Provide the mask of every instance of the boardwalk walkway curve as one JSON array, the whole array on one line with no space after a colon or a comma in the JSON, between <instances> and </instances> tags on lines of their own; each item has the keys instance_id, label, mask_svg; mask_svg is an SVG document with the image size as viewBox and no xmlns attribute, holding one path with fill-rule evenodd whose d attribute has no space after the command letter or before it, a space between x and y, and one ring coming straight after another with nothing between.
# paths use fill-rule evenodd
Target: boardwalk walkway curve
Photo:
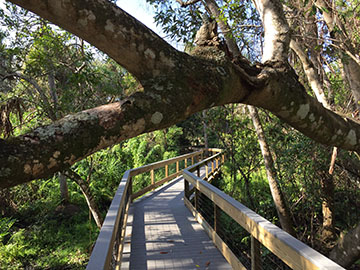
<instances>
[{"instance_id":1,"label":"boardwalk walkway curve","mask_svg":"<svg viewBox=\"0 0 360 270\"><path fill-rule=\"evenodd\" d=\"M220 166L224 161L224 154L221 149L203 149L199 151L126 171L121 180L102 227L89 261L87 269L133 269L138 270L167 269L243 269L260 270L262 258L261 253L262 248L266 248L288 266L279 268L265 268L269 269L315 269L338 270L344 269L326 257L304 244L207 182L220 170ZM220 217L225 214L250 234L251 240L251 264L246 268L240 261L238 257L224 241L218 233L218 229L222 226ZM131 190L133 176L150 171L151 185L135 193ZM213 213L207 217L202 216L202 206L199 200L206 197L213 209ZM156 182L154 169L165 168L165 177ZM169 165L176 163L176 172L169 176ZM180 176L183 176L160 188L156 188ZM203 159L205 153L212 153L209 158ZM132 203L135 198L143 197L136 202ZM184 165L181 171L180 162ZM210 239L205 235L204 228ZM211 242L215 243L217 250ZM225 261L224 256L230 264Z\"/></svg>"}]
</instances>

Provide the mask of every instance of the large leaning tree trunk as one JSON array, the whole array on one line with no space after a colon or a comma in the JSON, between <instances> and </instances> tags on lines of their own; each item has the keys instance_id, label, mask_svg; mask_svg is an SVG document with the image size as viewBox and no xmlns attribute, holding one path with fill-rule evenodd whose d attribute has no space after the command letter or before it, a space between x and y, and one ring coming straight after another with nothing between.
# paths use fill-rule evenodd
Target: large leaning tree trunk
<instances>
[{"instance_id":1,"label":"large leaning tree trunk","mask_svg":"<svg viewBox=\"0 0 360 270\"><path fill-rule=\"evenodd\" d=\"M339 115L326 109L316 100L307 94L295 73L287 62L287 56L290 38L285 18L282 13L280 1L255 1L265 26L265 47L267 52L265 62L256 66L245 64L240 67L229 60L225 53L213 47L206 47L199 49L204 53L193 56L176 50L141 23L107 0L76 0L70 1L48 0L10 0L12 2L32 11L84 39L110 56L135 76L143 86L143 91L139 91L121 101L105 105L67 116L56 122L46 126L39 127L24 135L0 141L0 187L9 187L39 178L47 178L55 172L66 169L76 162L97 151L143 133L167 127L185 119L193 113L215 106L232 103L241 103L248 104L268 110L304 134L321 143L360 152L360 126L357 122Z\"/></svg>"}]
</instances>

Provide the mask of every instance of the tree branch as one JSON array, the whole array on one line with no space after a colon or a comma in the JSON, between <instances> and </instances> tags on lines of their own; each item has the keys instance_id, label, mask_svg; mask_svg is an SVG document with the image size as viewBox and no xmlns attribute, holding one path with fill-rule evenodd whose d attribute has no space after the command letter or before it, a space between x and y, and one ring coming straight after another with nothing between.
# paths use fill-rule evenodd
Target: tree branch
<instances>
[{"instance_id":1,"label":"tree branch","mask_svg":"<svg viewBox=\"0 0 360 270\"><path fill-rule=\"evenodd\" d=\"M327 110L313 98L306 94L294 71L285 63L278 62L261 65L254 69L249 63L242 69L255 79L266 78L261 85L252 86L244 76L223 52L213 47L198 48L193 56L177 51L141 23L108 1L104 0L76 0L70 1L46 0L11 0L11 1L39 14L84 39L105 52L139 79L144 89L119 102L98 107L71 115L49 125L40 127L27 134L4 141L0 139L0 187L12 186L39 178L47 178L57 171L64 170L76 162L97 151L143 133L168 127L185 119L193 113L215 106L231 103L244 103L267 109L298 130L318 142L360 152L360 124ZM284 49L286 42L282 41Z\"/></svg>"},{"instance_id":2,"label":"tree branch","mask_svg":"<svg viewBox=\"0 0 360 270\"><path fill-rule=\"evenodd\" d=\"M201 1L202 0L190 0L185 2L181 0L177 0L175 1L179 3L181 7L186 7L194 4Z\"/></svg>"}]
</instances>

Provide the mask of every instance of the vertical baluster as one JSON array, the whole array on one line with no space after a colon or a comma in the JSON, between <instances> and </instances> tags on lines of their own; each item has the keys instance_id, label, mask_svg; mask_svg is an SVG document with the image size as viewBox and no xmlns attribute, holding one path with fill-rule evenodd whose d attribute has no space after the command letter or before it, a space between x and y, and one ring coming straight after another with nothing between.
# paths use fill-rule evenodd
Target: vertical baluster
<instances>
[{"instance_id":1,"label":"vertical baluster","mask_svg":"<svg viewBox=\"0 0 360 270\"><path fill-rule=\"evenodd\" d=\"M194 156L192 156L191 159L191 164L194 165Z\"/></svg>"},{"instance_id":2,"label":"vertical baluster","mask_svg":"<svg viewBox=\"0 0 360 270\"><path fill-rule=\"evenodd\" d=\"M165 177L168 177L168 165L165 165Z\"/></svg>"},{"instance_id":3,"label":"vertical baluster","mask_svg":"<svg viewBox=\"0 0 360 270\"><path fill-rule=\"evenodd\" d=\"M205 168L206 174L206 178L208 178L208 167L209 167L207 163L206 162Z\"/></svg>"},{"instance_id":4,"label":"vertical baluster","mask_svg":"<svg viewBox=\"0 0 360 270\"><path fill-rule=\"evenodd\" d=\"M260 270L261 268L261 258L260 247L260 243L255 237L251 236L251 270Z\"/></svg>"},{"instance_id":5,"label":"vertical baluster","mask_svg":"<svg viewBox=\"0 0 360 270\"><path fill-rule=\"evenodd\" d=\"M133 181L132 177L129 177L129 187L128 189L129 199L132 203L133 201L133 195L132 197L133 191Z\"/></svg>"},{"instance_id":6,"label":"vertical baluster","mask_svg":"<svg viewBox=\"0 0 360 270\"><path fill-rule=\"evenodd\" d=\"M176 172L179 172L179 161L177 161L176 164Z\"/></svg>"},{"instance_id":7,"label":"vertical baluster","mask_svg":"<svg viewBox=\"0 0 360 270\"><path fill-rule=\"evenodd\" d=\"M214 203L213 202L214 210L214 230L217 234L220 227L220 208Z\"/></svg>"},{"instance_id":8,"label":"vertical baluster","mask_svg":"<svg viewBox=\"0 0 360 270\"><path fill-rule=\"evenodd\" d=\"M195 191L194 204L196 211L199 211L199 193L198 189L195 189Z\"/></svg>"},{"instance_id":9,"label":"vertical baluster","mask_svg":"<svg viewBox=\"0 0 360 270\"><path fill-rule=\"evenodd\" d=\"M183 161L185 161L185 165L184 163L185 168L187 168L187 158Z\"/></svg>"}]
</instances>

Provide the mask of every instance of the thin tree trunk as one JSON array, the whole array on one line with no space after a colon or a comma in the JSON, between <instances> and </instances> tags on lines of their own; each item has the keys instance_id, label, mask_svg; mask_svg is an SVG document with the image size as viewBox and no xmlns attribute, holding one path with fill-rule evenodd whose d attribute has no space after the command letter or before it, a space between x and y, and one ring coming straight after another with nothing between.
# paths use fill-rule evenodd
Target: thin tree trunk
<instances>
[{"instance_id":1,"label":"thin tree trunk","mask_svg":"<svg viewBox=\"0 0 360 270\"><path fill-rule=\"evenodd\" d=\"M282 192L276 178L276 173L274 168L272 156L270 150L266 141L265 135L259 118L257 110L252 106L248 106L249 111L257 134L262 154L264 159L265 167L267 175L271 192L276 208L280 221L282 228L291 235L296 236L296 235L291 217L289 208L287 206Z\"/></svg>"},{"instance_id":2,"label":"thin tree trunk","mask_svg":"<svg viewBox=\"0 0 360 270\"><path fill-rule=\"evenodd\" d=\"M293 40L290 43L290 45L291 49L295 51L301 62L309 84L311 88L315 94L318 101L323 104L323 106L329 109L330 109L330 105L328 104L326 96L318 74L313 64L305 53L304 50L301 45L297 42Z\"/></svg>"},{"instance_id":3,"label":"thin tree trunk","mask_svg":"<svg viewBox=\"0 0 360 270\"><path fill-rule=\"evenodd\" d=\"M95 201L91 193L88 183L84 180L83 181L82 177L75 172L71 170L67 170L69 171L66 171L66 175L78 184L85 198L88 205L89 209L91 212L96 224L99 229L101 228L103 222L102 218Z\"/></svg>"},{"instance_id":4,"label":"thin tree trunk","mask_svg":"<svg viewBox=\"0 0 360 270\"><path fill-rule=\"evenodd\" d=\"M207 129L206 119L206 115L205 111L202 111L203 122L203 126L204 140L204 146L207 152L208 146L208 142ZM209 153L205 153L207 154Z\"/></svg>"},{"instance_id":5,"label":"thin tree trunk","mask_svg":"<svg viewBox=\"0 0 360 270\"><path fill-rule=\"evenodd\" d=\"M322 202L322 208L323 220L321 236L323 240L330 239L334 237L334 184L333 177L325 170L319 169L318 175L320 179L321 188Z\"/></svg>"},{"instance_id":6,"label":"thin tree trunk","mask_svg":"<svg viewBox=\"0 0 360 270\"><path fill-rule=\"evenodd\" d=\"M68 204L69 202L69 197L67 181L66 177L63 173L59 173L59 181L60 187L61 203L64 204Z\"/></svg>"}]
</instances>

